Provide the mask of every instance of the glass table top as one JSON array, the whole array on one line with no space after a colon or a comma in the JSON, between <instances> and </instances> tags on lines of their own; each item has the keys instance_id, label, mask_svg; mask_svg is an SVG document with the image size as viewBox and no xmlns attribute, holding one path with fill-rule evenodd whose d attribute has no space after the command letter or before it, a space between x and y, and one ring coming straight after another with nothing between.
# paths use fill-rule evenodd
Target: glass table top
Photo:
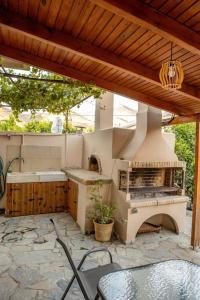
<instances>
[{"instance_id":1,"label":"glass table top","mask_svg":"<svg viewBox=\"0 0 200 300\"><path fill-rule=\"evenodd\" d=\"M183 300L200 300L200 266L194 264L190 262L181 260L171 260L169 261L161 262L141 267L117 271L104 276L100 279L98 287L99 293L103 299L110 300Z\"/></svg>"}]
</instances>

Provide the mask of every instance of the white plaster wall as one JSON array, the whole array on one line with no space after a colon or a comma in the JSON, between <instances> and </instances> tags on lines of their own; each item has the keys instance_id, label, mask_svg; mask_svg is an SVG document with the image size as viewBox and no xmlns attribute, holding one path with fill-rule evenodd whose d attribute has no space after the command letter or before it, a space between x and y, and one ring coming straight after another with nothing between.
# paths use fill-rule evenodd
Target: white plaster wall
<instances>
[{"instance_id":1,"label":"white plaster wall","mask_svg":"<svg viewBox=\"0 0 200 300\"><path fill-rule=\"evenodd\" d=\"M65 155L66 153L65 162L66 167L75 168L82 168L83 160L83 136L81 135L67 135L66 138L66 150Z\"/></svg>"},{"instance_id":2,"label":"white plaster wall","mask_svg":"<svg viewBox=\"0 0 200 300\"><path fill-rule=\"evenodd\" d=\"M83 151L83 167L84 169L88 169L88 159L91 155L92 154L96 154L100 157L102 168L102 174L110 177L111 176L112 164L112 143L113 129L109 129L105 130L97 131L93 133L84 134Z\"/></svg>"},{"instance_id":3,"label":"white plaster wall","mask_svg":"<svg viewBox=\"0 0 200 300\"><path fill-rule=\"evenodd\" d=\"M109 92L104 93L101 98L96 100L95 119L95 129L96 131L99 130L111 128L113 127L113 112L114 98L114 94Z\"/></svg>"}]
</instances>

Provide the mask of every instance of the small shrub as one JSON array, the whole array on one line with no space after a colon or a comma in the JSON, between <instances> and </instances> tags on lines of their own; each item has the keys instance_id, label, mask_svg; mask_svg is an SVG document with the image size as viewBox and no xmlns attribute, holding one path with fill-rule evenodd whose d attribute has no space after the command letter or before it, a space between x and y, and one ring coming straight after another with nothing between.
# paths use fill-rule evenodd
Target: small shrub
<instances>
[{"instance_id":1,"label":"small shrub","mask_svg":"<svg viewBox=\"0 0 200 300\"><path fill-rule=\"evenodd\" d=\"M93 205L92 209L89 212L88 217L96 222L100 224L108 224L112 222L113 216L115 209L115 207L103 201L102 192L102 188L103 184L100 180L96 182L96 183L91 189L90 200L92 201Z\"/></svg>"}]
</instances>

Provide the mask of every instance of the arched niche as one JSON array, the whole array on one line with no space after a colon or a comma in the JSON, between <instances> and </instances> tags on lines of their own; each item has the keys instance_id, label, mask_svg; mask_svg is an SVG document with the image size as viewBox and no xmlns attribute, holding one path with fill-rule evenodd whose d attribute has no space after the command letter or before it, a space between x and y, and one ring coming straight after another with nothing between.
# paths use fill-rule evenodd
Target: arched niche
<instances>
[{"instance_id":1,"label":"arched niche","mask_svg":"<svg viewBox=\"0 0 200 300\"><path fill-rule=\"evenodd\" d=\"M156 214L144 220L141 220L141 223L139 227L138 226L137 234L141 227L145 222L151 224L157 225L161 225L163 229L164 228L167 229L176 233L179 234L179 227L176 221L173 217L168 214L160 213L161 214Z\"/></svg>"},{"instance_id":2,"label":"arched niche","mask_svg":"<svg viewBox=\"0 0 200 300\"><path fill-rule=\"evenodd\" d=\"M102 173L102 169L100 157L98 155L94 154L93 154L89 157L88 161L89 160L88 170L98 172L100 174Z\"/></svg>"}]
</instances>

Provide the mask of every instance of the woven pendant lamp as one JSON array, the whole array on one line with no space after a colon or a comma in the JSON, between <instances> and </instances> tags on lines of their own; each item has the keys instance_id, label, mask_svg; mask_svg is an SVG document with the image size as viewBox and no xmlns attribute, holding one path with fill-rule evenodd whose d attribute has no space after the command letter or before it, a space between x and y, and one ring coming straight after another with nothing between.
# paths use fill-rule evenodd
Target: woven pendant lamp
<instances>
[{"instance_id":1,"label":"woven pendant lamp","mask_svg":"<svg viewBox=\"0 0 200 300\"><path fill-rule=\"evenodd\" d=\"M166 89L181 89L182 84L184 77L184 72L180 61L178 60L173 60L172 55L172 42L171 45L171 53L170 60L164 63L162 63L162 66L160 70L159 77L163 88Z\"/></svg>"}]
</instances>

